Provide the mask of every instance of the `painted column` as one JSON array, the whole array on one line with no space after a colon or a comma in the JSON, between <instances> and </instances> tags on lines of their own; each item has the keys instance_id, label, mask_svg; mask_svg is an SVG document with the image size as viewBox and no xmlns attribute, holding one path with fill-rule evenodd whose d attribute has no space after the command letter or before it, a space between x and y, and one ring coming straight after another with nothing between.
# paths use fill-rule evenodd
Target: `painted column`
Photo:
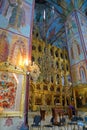
<instances>
[{"instance_id":1,"label":"painted column","mask_svg":"<svg viewBox=\"0 0 87 130\"><path fill-rule=\"evenodd\" d=\"M87 63L87 55L86 57L87 53L87 44L84 42L83 31L81 31L85 29L82 29L86 27L85 23L86 24L87 23L86 20L84 21L84 25L85 26L81 27L80 21L85 19L86 18L80 18L84 16L83 15L76 11L73 12L68 16L65 24L66 31L67 41L69 56L70 61L71 73L72 78L73 86L75 86L79 84L83 84L87 83L87 73L86 69ZM87 34L87 30L85 33Z\"/></svg>"},{"instance_id":2,"label":"painted column","mask_svg":"<svg viewBox=\"0 0 87 130\"><path fill-rule=\"evenodd\" d=\"M14 73L11 73L7 74L7 72L5 70L4 73L5 75L9 75L10 79L12 76L17 82L18 85L19 80L21 81L19 87L17 84L17 89L20 91L22 89L23 79L24 81L22 74L16 74L16 72L19 68L22 70L24 69L25 61L31 59L31 48L32 32L33 20L34 4L34 0L3 0L1 1L0 2L0 66L3 62L9 68L15 66L15 70ZM24 122L24 113L23 111L23 116L20 118L18 115L14 114L16 116L11 116L9 117L9 113L8 115L7 113L8 116L2 117L0 117L0 130L16 130L20 129L21 124ZM14 112L11 114L15 113L15 107L14 105L13 108L9 107L11 108L5 106L4 109L8 110L8 113ZM3 92L4 93L7 89L7 93L10 89L7 87L2 90ZM22 98L20 93L19 99L25 100L25 95L23 99L23 96ZM17 106L16 111L20 110L20 114L21 112L21 108ZM15 99L19 93L17 91L15 94ZM19 103L20 104L24 105L24 101ZM24 83L24 90L26 89L26 85ZM1 66L0 68L0 77L1 75ZM11 100L10 98L7 97L7 101L8 101L9 98ZM4 85L6 80L3 81ZM6 99L6 96L4 96L4 99ZM13 81L12 78L11 81ZM13 89L12 89L13 91L15 90ZM10 95L8 94L7 94L8 96ZM17 79L18 77L19 79ZM1 96L1 92L0 94ZM1 98L0 100L1 102ZM17 100L16 98L15 100ZM1 116L1 113L0 115Z\"/></svg>"}]
</instances>

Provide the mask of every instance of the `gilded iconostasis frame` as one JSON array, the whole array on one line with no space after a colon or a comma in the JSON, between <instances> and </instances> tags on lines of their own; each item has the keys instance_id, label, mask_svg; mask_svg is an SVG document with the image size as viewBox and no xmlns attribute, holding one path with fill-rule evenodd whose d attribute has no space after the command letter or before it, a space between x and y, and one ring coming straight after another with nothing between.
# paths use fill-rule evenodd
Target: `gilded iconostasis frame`
<instances>
[{"instance_id":1,"label":"gilded iconostasis frame","mask_svg":"<svg viewBox=\"0 0 87 130\"><path fill-rule=\"evenodd\" d=\"M87 111L87 86L86 83L83 87L83 85L81 86L77 86L73 88L73 92L75 103L76 108L79 110L83 111Z\"/></svg>"}]
</instances>

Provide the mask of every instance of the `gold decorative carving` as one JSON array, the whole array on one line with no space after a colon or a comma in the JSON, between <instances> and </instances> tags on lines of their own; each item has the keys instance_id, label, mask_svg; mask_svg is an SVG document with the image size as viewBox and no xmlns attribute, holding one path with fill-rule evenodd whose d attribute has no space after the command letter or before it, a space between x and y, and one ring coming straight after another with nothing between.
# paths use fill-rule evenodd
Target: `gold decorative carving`
<instances>
[{"instance_id":1,"label":"gold decorative carving","mask_svg":"<svg viewBox=\"0 0 87 130\"><path fill-rule=\"evenodd\" d=\"M63 56L68 57L68 55L67 50L61 50L61 49L54 46L48 45L47 44L47 48L49 55L50 56L52 52L52 57L50 57L51 60L49 61L52 61L52 66L50 70L50 75L49 77L53 76L53 79L50 78L50 82L44 81L42 73L42 71L41 71L43 66L42 65L42 60L44 52L45 46L45 42L40 39L40 37L33 36L32 46L35 46L32 49L32 61L36 63L39 67L41 72L38 79L35 83L32 81L30 87L30 105L29 109L31 109L33 111L40 110L40 107L44 105L47 110L51 110L51 108L58 104L61 104L59 105L64 106L66 100L65 99L65 94L63 90L64 87L66 87L62 85L61 77L63 76L67 77L66 76L70 74L69 62L68 58L66 59L65 57L64 60L61 56L61 52ZM49 95L50 99L50 105L48 102L49 99L47 95ZM64 67L63 68L65 69L62 69L61 65L62 63ZM68 95L68 99L70 99L70 96L72 95ZM36 99L40 99L41 97L40 103L37 102L40 101ZM66 66L68 66L68 71L66 67ZM57 102L55 104L55 101L59 101ZM68 85L65 86L68 87ZM43 69L44 71L44 68Z\"/></svg>"},{"instance_id":2,"label":"gold decorative carving","mask_svg":"<svg viewBox=\"0 0 87 130\"><path fill-rule=\"evenodd\" d=\"M87 111L87 85L85 84L81 84L78 86L73 87L73 93L74 97L75 107L79 110L83 111Z\"/></svg>"}]
</instances>

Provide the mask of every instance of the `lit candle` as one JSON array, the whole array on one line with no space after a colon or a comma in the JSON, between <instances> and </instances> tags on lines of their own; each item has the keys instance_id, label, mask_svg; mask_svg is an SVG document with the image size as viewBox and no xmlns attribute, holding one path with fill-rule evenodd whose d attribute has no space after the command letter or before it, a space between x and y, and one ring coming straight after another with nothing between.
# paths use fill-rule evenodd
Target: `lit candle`
<instances>
[{"instance_id":1,"label":"lit candle","mask_svg":"<svg viewBox=\"0 0 87 130\"><path fill-rule=\"evenodd\" d=\"M43 17L45 21L45 9L44 11L44 16Z\"/></svg>"}]
</instances>

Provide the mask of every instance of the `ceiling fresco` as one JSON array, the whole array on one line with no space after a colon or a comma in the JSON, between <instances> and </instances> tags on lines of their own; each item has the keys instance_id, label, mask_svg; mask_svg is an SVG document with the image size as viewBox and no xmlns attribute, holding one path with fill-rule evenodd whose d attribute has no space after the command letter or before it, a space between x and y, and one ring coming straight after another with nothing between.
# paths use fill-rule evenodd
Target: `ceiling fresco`
<instances>
[{"instance_id":1,"label":"ceiling fresco","mask_svg":"<svg viewBox=\"0 0 87 130\"><path fill-rule=\"evenodd\" d=\"M76 9L77 10L79 9L80 10L85 14L87 14L86 11L87 13L87 0L35 0L35 5L34 22L34 28L38 27L41 38L47 41L47 43L49 43L58 47L63 47L63 45L66 46L66 42L65 27L64 25L67 17L72 11Z\"/></svg>"}]
</instances>

